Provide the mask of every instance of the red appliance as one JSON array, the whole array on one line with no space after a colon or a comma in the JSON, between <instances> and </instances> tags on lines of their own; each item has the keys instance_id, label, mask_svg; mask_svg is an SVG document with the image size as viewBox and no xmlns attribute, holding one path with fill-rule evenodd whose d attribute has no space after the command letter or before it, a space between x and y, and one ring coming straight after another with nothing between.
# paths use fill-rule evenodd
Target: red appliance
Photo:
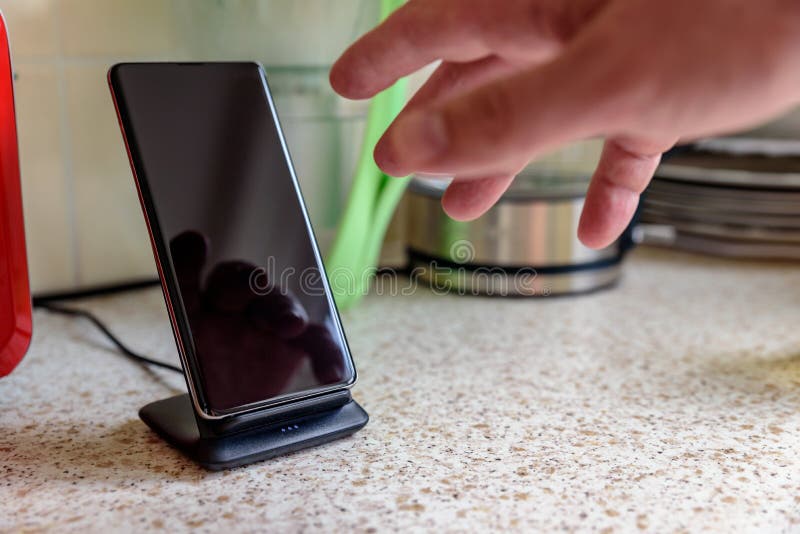
<instances>
[{"instance_id":1,"label":"red appliance","mask_svg":"<svg viewBox=\"0 0 800 534\"><path fill-rule=\"evenodd\" d=\"M32 333L31 301L28 278L21 192L18 148L13 90L13 81L7 29L4 17L0 11L0 377L9 374L21 360L28 348Z\"/></svg>"}]
</instances>

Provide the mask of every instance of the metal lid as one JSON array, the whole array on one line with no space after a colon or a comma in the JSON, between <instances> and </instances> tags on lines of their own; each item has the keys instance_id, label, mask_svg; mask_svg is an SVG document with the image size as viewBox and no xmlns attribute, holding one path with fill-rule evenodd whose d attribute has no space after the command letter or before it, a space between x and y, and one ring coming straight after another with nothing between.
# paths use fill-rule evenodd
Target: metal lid
<instances>
[{"instance_id":1,"label":"metal lid","mask_svg":"<svg viewBox=\"0 0 800 534\"><path fill-rule=\"evenodd\" d=\"M673 247L726 256L795 259L800 258L800 143L793 140L740 138L735 137L710 139L676 151L658 171L646 194L641 218L643 222L671 226L676 233Z\"/></svg>"},{"instance_id":2,"label":"metal lid","mask_svg":"<svg viewBox=\"0 0 800 534\"><path fill-rule=\"evenodd\" d=\"M734 137L730 138L715 138L702 141L687 148L682 148L673 153L657 171L656 177L697 184L723 185L728 187L753 188L800 189L800 142L795 140L777 139L758 139Z\"/></svg>"}]
</instances>

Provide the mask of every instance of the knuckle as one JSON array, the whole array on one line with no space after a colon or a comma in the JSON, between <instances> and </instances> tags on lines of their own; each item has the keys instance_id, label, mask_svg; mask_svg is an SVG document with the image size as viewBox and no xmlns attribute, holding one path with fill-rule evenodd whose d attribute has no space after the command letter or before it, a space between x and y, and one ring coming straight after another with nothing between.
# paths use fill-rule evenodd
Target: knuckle
<instances>
[{"instance_id":1,"label":"knuckle","mask_svg":"<svg viewBox=\"0 0 800 534\"><path fill-rule=\"evenodd\" d=\"M505 89L493 89L461 101L457 106L445 109L442 118L442 127L446 136L450 141L451 157L463 162L487 162L493 159L504 159L509 153L518 151L522 146L514 132L516 122L511 101Z\"/></svg>"}]
</instances>

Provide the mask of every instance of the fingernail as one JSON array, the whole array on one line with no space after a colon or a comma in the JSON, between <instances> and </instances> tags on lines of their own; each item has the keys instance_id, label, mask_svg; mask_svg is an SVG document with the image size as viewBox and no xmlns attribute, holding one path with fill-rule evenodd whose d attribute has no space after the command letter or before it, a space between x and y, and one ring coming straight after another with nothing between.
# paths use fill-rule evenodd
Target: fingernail
<instances>
[{"instance_id":1,"label":"fingernail","mask_svg":"<svg viewBox=\"0 0 800 534\"><path fill-rule=\"evenodd\" d=\"M396 161L406 161L412 164L424 164L436 160L447 148L449 142L446 127L442 116L436 113L428 114L418 112L411 115L397 125L393 138L392 148L394 152L392 159Z\"/></svg>"}]
</instances>

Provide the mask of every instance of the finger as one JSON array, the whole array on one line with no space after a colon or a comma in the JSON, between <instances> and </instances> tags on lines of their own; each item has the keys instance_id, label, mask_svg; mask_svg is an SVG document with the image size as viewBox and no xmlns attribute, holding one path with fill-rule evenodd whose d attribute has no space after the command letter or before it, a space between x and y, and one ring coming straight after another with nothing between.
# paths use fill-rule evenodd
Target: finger
<instances>
[{"instance_id":1,"label":"finger","mask_svg":"<svg viewBox=\"0 0 800 534\"><path fill-rule=\"evenodd\" d=\"M567 141L588 136L602 125L599 120L592 120L592 111L582 101L567 102L563 94L559 94L554 85L542 86L550 74L529 72L522 76L518 75L490 84L431 109L418 108L399 117L381 140L376 151L376 161L382 170L391 176L405 176L416 173L461 175L470 174L478 176L500 172L512 160L519 160L524 153L530 159L537 150L542 151ZM535 100L549 103L552 107L547 108ZM566 78L565 74L554 77L559 80Z\"/></svg>"},{"instance_id":2,"label":"finger","mask_svg":"<svg viewBox=\"0 0 800 534\"><path fill-rule=\"evenodd\" d=\"M630 222L637 209L640 196L651 179L660 161L661 155L674 144L674 139L667 142L653 142L634 140L612 139L606 142L600 161L590 184L579 225L578 236L585 245L594 248L602 248L609 245L620 236Z\"/></svg>"},{"instance_id":3,"label":"finger","mask_svg":"<svg viewBox=\"0 0 800 534\"><path fill-rule=\"evenodd\" d=\"M567 2L560 0L504 0L501 10L494 2L483 0L432 0L416 1L412 0L398 10L380 25L353 44L337 61L331 70L330 81L336 91L348 98L367 98L390 86L399 78L413 72L438 59L460 62L468 62L496 53L508 57L529 59L546 57L555 53L574 33L580 22L594 13L606 0L578 0Z\"/></svg>"},{"instance_id":4,"label":"finger","mask_svg":"<svg viewBox=\"0 0 800 534\"><path fill-rule=\"evenodd\" d=\"M465 221L472 220L482 215L492 207L512 183L514 175L462 180L456 179L449 185L442 198L442 206L446 213L452 218L458 221Z\"/></svg>"},{"instance_id":5,"label":"finger","mask_svg":"<svg viewBox=\"0 0 800 534\"><path fill-rule=\"evenodd\" d=\"M453 63L446 62L439 66L425 83L414 95L397 118L395 122L416 109L420 109L456 95L461 94L481 85L497 79L507 74L517 67L513 64L500 58L493 56L465 64ZM374 153L376 163L383 169L390 169L393 165L392 161L388 160L387 144L386 140L392 136L392 124L377 143Z\"/></svg>"}]
</instances>

